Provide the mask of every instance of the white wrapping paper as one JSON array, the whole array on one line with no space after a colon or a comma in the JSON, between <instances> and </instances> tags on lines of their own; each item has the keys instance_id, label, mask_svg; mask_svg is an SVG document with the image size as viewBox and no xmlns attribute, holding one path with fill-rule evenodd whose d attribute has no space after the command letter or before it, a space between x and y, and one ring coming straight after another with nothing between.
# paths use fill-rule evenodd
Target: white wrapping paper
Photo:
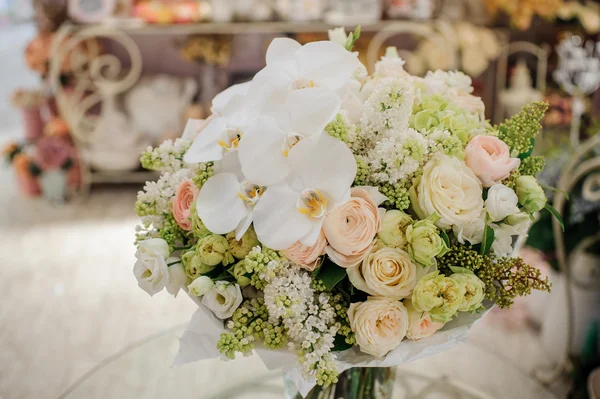
<instances>
[{"instance_id":1,"label":"white wrapping paper","mask_svg":"<svg viewBox=\"0 0 600 399\"><path fill-rule=\"evenodd\" d=\"M465 340L472 325L483 317L491 308L493 303L484 301L485 312L473 314L461 312L457 318L446 324L442 330L436 332L433 336L417 341L405 340L395 349L382 358L378 358L362 353L356 347L342 352L335 353L338 371L342 372L352 367L392 367L442 352ZM180 340L180 349L172 365L176 366L200 360L217 358L222 357L216 347L221 334L227 331L222 320L216 318L212 312L199 302L198 297L191 297L198 304L199 309L193 316L190 323ZM304 380L299 370L296 366L296 355L285 348L280 350L270 350L256 346L256 352L269 370L283 369L295 383L300 393L304 396L314 387L315 383Z\"/></svg>"}]
</instances>

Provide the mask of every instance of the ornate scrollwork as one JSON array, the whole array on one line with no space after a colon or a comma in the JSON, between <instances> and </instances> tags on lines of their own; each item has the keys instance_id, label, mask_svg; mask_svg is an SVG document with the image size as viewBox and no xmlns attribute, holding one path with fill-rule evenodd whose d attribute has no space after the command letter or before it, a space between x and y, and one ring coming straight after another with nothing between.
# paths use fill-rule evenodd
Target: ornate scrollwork
<instances>
[{"instance_id":1,"label":"ornate scrollwork","mask_svg":"<svg viewBox=\"0 0 600 399\"><path fill-rule=\"evenodd\" d=\"M95 26L83 28L67 24L62 26L56 35L52 45L49 80L51 87L56 95L59 110L69 125L73 135L79 143L86 143L102 115L103 109L102 104L132 87L140 77L142 69L142 56L135 42L127 35L117 30L102 26ZM99 37L117 43L125 49L127 55L126 68L123 61L115 55L102 53ZM64 85L63 70L68 70L70 75L69 84ZM98 113L90 111L99 106Z\"/></svg>"}]
</instances>

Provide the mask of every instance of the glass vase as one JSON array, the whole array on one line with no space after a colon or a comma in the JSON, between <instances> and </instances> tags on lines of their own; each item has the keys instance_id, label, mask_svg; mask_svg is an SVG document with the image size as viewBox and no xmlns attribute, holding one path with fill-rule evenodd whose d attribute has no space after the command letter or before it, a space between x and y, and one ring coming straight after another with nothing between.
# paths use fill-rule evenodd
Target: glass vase
<instances>
[{"instance_id":1,"label":"glass vase","mask_svg":"<svg viewBox=\"0 0 600 399\"><path fill-rule=\"evenodd\" d=\"M316 386L304 397L296 390L293 382L286 377L286 399L346 399L350 398L355 399L391 399L395 380L395 368L363 367L349 369L341 373L338 377L338 382L327 387Z\"/></svg>"}]
</instances>

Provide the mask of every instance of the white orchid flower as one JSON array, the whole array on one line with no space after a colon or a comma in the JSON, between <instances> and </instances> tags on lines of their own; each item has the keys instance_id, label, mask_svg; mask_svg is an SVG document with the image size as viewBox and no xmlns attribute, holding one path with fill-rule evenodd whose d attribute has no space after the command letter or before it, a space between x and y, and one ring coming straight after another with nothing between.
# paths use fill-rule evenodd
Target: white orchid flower
<instances>
[{"instance_id":1,"label":"white orchid flower","mask_svg":"<svg viewBox=\"0 0 600 399\"><path fill-rule=\"evenodd\" d=\"M268 188L253 209L254 227L260 241L268 247L278 250L286 249L298 241L307 246L314 244L319 236L325 215L332 209L349 198L350 188L356 174L356 162L352 153L345 143L326 134L301 140L289 154L288 160L294 173L294 179Z\"/></svg>"},{"instance_id":2,"label":"white orchid flower","mask_svg":"<svg viewBox=\"0 0 600 399\"><path fill-rule=\"evenodd\" d=\"M330 41L321 41L308 43L303 46L296 41L288 38L275 38L267 50L266 59L267 65L264 69L257 73L252 82L249 94L262 113L267 113L279 119L279 117L287 118L286 106L288 95L296 90L303 89L319 88L331 90L345 97L345 87L359 64L356 53L351 53L338 44ZM319 93L315 92L312 101L320 101Z\"/></svg>"},{"instance_id":3,"label":"white orchid flower","mask_svg":"<svg viewBox=\"0 0 600 399\"><path fill-rule=\"evenodd\" d=\"M252 121L255 114L250 107L247 96L235 94L230 98L221 115L215 118L198 134L190 148L184 156L185 163L193 163L215 161L222 160L225 154L237 151L238 145L243 131Z\"/></svg>"},{"instance_id":4,"label":"white orchid flower","mask_svg":"<svg viewBox=\"0 0 600 399\"><path fill-rule=\"evenodd\" d=\"M234 85L233 85L224 90L215 96L212 101L211 112L216 115L222 115L227 105L233 97L238 96L246 96L250 87L251 81Z\"/></svg>"},{"instance_id":5,"label":"white orchid flower","mask_svg":"<svg viewBox=\"0 0 600 399\"><path fill-rule=\"evenodd\" d=\"M201 189L196 201L196 209L198 215L208 230L217 234L225 234L235 230L237 240L240 240L253 221L253 210L264 192L265 188L240 179L235 173L224 172L215 175L208 179Z\"/></svg>"},{"instance_id":6,"label":"white orchid flower","mask_svg":"<svg viewBox=\"0 0 600 399\"><path fill-rule=\"evenodd\" d=\"M272 117L260 117L246 131L239 145L238 152L242 172L249 180L261 185L269 186L283 181L289 174L291 170L288 156L299 141L309 137L317 136L323 133L325 127L336 115L340 107L341 102L338 96L329 90L320 88L296 90L287 97L288 118L279 124Z\"/></svg>"}]
</instances>

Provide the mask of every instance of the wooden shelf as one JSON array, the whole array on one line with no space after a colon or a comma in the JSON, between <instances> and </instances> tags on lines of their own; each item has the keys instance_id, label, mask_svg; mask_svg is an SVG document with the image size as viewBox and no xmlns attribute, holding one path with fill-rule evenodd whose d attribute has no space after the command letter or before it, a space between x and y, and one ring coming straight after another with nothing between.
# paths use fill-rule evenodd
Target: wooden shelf
<instances>
[{"instance_id":1,"label":"wooden shelf","mask_svg":"<svg viewBox=\"0 0 600 399\"><path fill-rule=\"evenodd\" d=\"M180 24L147 24L143 22L132 20L119 21L115 20L101 24L73 25L76 29L83 29L94 27L119 30L132 35L177 35L200 34L238 34L283 33L326 32L330 29L340 26L321 22L244 22L216 23L212 22ZM425 24L429 22L402 21L386 20L361 25L361 31L379 31L400 22L404 24L408 22L416 24ZM357 24L349 24L344 27L353 29Z\"/></svg>"}]
</instances>

